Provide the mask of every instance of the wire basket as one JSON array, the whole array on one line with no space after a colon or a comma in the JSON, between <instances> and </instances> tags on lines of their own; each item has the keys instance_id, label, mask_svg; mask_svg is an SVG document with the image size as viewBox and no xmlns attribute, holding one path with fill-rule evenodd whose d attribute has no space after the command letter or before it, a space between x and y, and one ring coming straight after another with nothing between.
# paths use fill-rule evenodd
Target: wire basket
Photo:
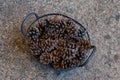
<instances>
[{"instance_id":1,"label":"wire basket","mask_svg":"<svg viewBox=\"0 0 120 80\"><path fill-rule=\"evenodd\" d=\"M52 53L41 52L40 49L44 47L39 48L37 41L41 39L43 37L39 36L44 33L46 36L45 29L47 32L51 31L50 28L52 25L50 25L49 20L56 19L56 16L60 18L61 19L70 21L73 25L74 23L73 29L75 26L75 33L78 35L74 36L78 38L77 39L80 44L81 45L77 46L81 49L82 48L78 46L80 46L85 43L85 45L91 46L89 48L84 51L81 51L81 52L80 56L81 54L83 55L84 53L84 57L77 60L77 61L74 62L74 60L74 59L71 58L71 61L73 61L73 62L68 61L65 62L65 58L61 57L64 56L64 51L64 49L62 48L63 50L61 51L60 52L62 55L62 56L58 57L59 55L57 56L58 51L53 54L56 55L57 58L54 59L56 59L56 63L54 60L50 62L49 63L50 59L46 60L49 61L44 64L49 64L55 68L55 69L59 70L68 69L79 66L81 67L87 64L90 59L93 55L96 49L96 47L92 45L91 44L89 35L87 31L79 22L74 19L63 14L57 13L53 13L47 14L40 16L39 17L36 13L32 12L34 13L31 13L27 15L22 23L21 27L21 31L23 35L24 35L26 39L29 39L32 43L32 45L36 45L36 50L34 47L34 52L32 48L30 48L32 52L33 55L37 55L37 56L41 57L41 62L43 62L43 64L46 59L43 60L43 56L42 58L41 55L48 57L47 55L52 54ZM25 27L26 29L25 25L29 20L32 16L35 16L36 19L31 22L27 28L26 30ZM68 39L67 38L72 35L69 32L67 33L71 35L68 35L66 39L67 39L65 42L67 41L69 45L70 39ZM44 26L46 26L43 31L41 31L42 28L39 27L40 25L41 27L44 22ZM72 55L76 54L75 57L77 54L78 53L73 53L75 52L71 53ZM42 44L44 40L42 39L41 44L40 42L40 46ZM52 43L56 43L56 42L54 39ZM61 24L57 24L57 26L63 25ZM36 29L37 28L39 29L38 31L33 29ZM79 64L78 60L81 62ZM70 56L66 55L68 56L67 57L72 57ZM58 43L60 42L56 39L58 42ZM52 55L52 59L54 58ZM35 27L37 26L35 25L39 26L38 27ZM59 29L58 32L60 32ZM35 36L32 35L36 34L35 35ZM77 59L79 57L78 55ZM64 23L65 24L68 22ZM56 32L55 34L57 35ZM48 40L49 41L51 38ZM49 48L51 47L50 45ZM57 31L56 29L55 31ZM76 43L75 45L77 45ZM59 62L59 66L58 64ZM68 53L69 55L69 52Z\"/></svg>"}]
</instances>

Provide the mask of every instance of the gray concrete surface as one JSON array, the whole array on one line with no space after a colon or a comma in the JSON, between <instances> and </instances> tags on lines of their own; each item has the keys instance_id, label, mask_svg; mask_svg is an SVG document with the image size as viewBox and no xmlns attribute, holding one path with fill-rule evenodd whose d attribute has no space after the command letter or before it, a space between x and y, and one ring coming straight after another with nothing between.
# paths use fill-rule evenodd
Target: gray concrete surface
<instances>
[{"instance_id":1,"label":"gray concrete surface","mask_svg":"<svg viewBox=\"0 0 120 80\"><path fill-rule=\"evenodd\" d=\"M120 80L120 0L0 0L0 80ZM26 15L31 12L35 12L39 14L40 15L46 13L55 12L59 12L65 14L74 18L84 25L87 29L89 33L92 40L92 43L97 46L97 51L90 63L83 67L76 68L72 70L64 72L60 74L56 74L56 72L52 69L39 63L38 61L27 52L27 50L23 44L23 40L20 31L20 26L22 21Z\"/></svg>"}]
</instances>

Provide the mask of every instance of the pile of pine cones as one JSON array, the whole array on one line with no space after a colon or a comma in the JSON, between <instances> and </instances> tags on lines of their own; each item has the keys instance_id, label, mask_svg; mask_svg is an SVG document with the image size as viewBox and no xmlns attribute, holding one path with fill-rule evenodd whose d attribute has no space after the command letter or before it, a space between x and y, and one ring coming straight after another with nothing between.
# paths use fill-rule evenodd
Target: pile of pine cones
<instances>
[{"instance_id":1,"label":"pile of pine cones","mask_svg":"<svg viewBox=\"0 0 120 80\"><path fill-rule=\"evenodd\" d=\"M57 70L61 70L68 69L79 66L85 59L86 55L87 54L83 53L91 48L91 44L87 40L83 39L79 39L78 35L78 31L75 26L75 24L71 21L73 20L63 18L62 16L55 16L54 18L44 19L40 21L39 21L38 25L33 27L33 26L29 28L28 33L27 31L27 36L30 41L30 45L29 43L30 49L32 54L35 55L39 56L39 59L41 63L45 64L49 64L54 68Z\"/></svg>"}]
</instances>

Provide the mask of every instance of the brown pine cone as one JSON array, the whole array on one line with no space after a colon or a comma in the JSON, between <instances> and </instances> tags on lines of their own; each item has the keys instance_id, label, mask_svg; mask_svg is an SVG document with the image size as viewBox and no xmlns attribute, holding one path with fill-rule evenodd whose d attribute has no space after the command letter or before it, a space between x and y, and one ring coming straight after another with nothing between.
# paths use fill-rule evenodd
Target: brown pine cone
<instances>
[{"instance_id":1,"label":"brown pine cone","mask_svg":"<svg viewBox=\"0 0 120 80\"><path fill-rule=\"evenodd\" d=\"M48 19L43 20L39 25L33 27L28 30L28 34L27 35L30 40L30 47L32 54L39 56L40 62L44 64L51 64L55 69L59 70L68 69L79 66L85 58L84 50L85 52L91 48L91 44L87 40L83 39L79 39L77 35L77 30L74 23L69 19L65 19L60 17L60 19L56 17L53 18L48 20Z\"/></svg>"}]
</instances>

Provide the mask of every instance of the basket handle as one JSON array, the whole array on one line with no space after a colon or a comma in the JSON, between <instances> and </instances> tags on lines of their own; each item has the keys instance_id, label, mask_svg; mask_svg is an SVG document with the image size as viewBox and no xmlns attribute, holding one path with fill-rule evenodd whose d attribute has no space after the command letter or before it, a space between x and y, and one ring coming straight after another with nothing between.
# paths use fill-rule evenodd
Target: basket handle
<instances>
[{"instance_id":1,"label":"basket handle","mask_svg":"<svg viewBox=\"0 0 120 80\"><path fill-rule=\"evenodd\" d=\"M96 47L95 46L91 46L91 49L94 49L92 51L85 61L80 65L78 66L80 67L85 66L89 61L92 57L96 50Z\"/></svg>"},{"instance_id":2,"label":"basket handle","mask_svg":"<svg viewBox=\"0 0 120 80\"><path fill-rule=\"evenodd\" d=\"M27 32L26 33L24 26L25 28L25 24L30 18L30 17L34 15L36 18L37 20L39 17L36 13L32 12L33 13L29 13L24 19L21 25L21 31L24 36L26 36L26 34Z\"/></svg>"}]
</instances>

